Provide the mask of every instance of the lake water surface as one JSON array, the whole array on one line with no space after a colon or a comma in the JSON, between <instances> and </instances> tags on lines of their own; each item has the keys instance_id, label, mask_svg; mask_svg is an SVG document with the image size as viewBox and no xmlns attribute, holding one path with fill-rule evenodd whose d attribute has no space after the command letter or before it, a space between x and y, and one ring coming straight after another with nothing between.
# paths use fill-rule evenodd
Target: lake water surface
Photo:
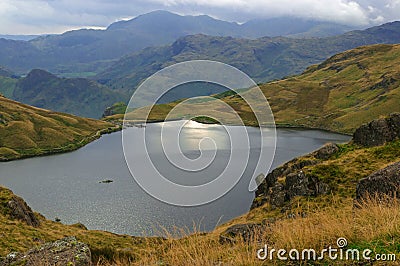
<instances>
[{"instance_id":1,"label":"lake water surface","mask_svg":"<svg viewBox=\"0 0 400 266\"><path fill-rule=\"evenodd\" d=\"M240 181L229 193L215 201L205 205L194 207L179 207L167 204L155 199L142 190L132 177L125 162L121 140L121 131L103 137L76 151L68 153L0 163L0 184L13 190L15 194L23 197L32 208L50 219L60 218L63 223L71 224L81 222L90 229L104 230L116 233L134 235L152 235L157 233L160 226L170 230L173 226L193 228L193 222L202 230L211 230L217 225L240 215L248 211L254 197L247 189L252 175L246 170ZM197 124L191 121L191 126L182 131L181 136L183 151L187 156L197 157L199 140L205 136L213 138L216 142L218 149L215 163L206 169L194 179L188 179L184 173L167 167L165 158L160 150L159 131L162 124L149 124L146 129L154 140L150 145L150 151L153 155L152 160L168 175L170 180L185 185L209 182L212 175L221 171L229 155L230 147L222 126ZM346 142L351 137L317 130L291 129L277 129L277 148L273 168L295 157L312 151L329 142ZM252 144L257 143L257 128L248 128L250 139L254 138ZM127 128L132 137L144 128ZM98 182L109 178L115 182L105 184ZM250 165L255 161L252 156L257 156L257 150L250 157ZM173 122L168 122L170 126L175 126ZM244 147L232 147L239 149Z\"/></svg>"}]
</instances>

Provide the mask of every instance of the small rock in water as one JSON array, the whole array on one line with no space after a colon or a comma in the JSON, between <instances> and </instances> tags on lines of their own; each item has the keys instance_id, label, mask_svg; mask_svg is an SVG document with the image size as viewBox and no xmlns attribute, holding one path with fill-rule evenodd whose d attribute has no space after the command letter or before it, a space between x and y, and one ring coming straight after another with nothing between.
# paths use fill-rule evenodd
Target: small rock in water
<instances>
[{"instance_id":1,"label":"small rock in water","mask_svg":"<svg viewBox=\"0 0 400 266\"><path fill-rule=\"evenodd\" d=\"M112 180L108 179L106 180L101 181L98 183L103 183L103 184L115 182Z\"/></svg>"}]
</instances>

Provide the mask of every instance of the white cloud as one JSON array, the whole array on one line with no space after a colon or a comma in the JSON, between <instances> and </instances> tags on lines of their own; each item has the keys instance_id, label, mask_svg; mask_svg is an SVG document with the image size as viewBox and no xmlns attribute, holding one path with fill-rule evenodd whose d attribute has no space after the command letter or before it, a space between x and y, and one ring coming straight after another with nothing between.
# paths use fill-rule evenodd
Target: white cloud
<instances>
[{"instance_id":1,"label":"white cloud","mask_svg":"<svg viewBox=\"0 0 400 266\"><path fill-rule=\"evenodd\" d=\"M368 8L364 8L354 1L338 0L303 0L299 1L287 0L282 0L278 1L274 0L221 0L217 1L213 0L197 0L193 1L183 0L151 0L169 7L190 6L219 8L226 12L239 10L250 18L253 16L258 17L269 16L267 17L285 15L313 18L338 22L348 24L365 25L369 23L368 12Z\"/></svg>"},{"instance_id":2,"label":"white cloud","mask_svg":"<svg viewBox=\"0 0 400 266\"><path fill-rule=\"evenodd\" d=\"M61 32L69 29L83 27L103 27L121 18L132 17L157 9L164 9L183 14L206 14L223 19L242 22L254 18L266 18L280 16L295 16L335 22L352 25L365 25L376 24L400 18L400 0L146 0L25 0L0 0L0 34L43 33Z\"/></svg>"}]
</instances>

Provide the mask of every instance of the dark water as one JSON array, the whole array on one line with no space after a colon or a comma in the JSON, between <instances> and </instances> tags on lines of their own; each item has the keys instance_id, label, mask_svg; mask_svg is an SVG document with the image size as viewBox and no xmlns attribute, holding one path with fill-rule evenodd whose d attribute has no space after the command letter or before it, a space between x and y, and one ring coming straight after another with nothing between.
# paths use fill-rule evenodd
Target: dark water
<instances>
[{"instance_id":1,"label":"dark water","mask_svg":"<svg viewBox=\"0 0 400 266\"><path fill-rule=\"evenodd\" d=\"M196 207L177 207L158 201L144 192L132 178L124 158L121 141L121 132L106 136L74 152L64 154L0 163L0 184L12 189L16 194L24 198L34 210L43 214L49 219L60 218L62 222L68 224L81 222L91 229L105 230L121 234L140 235L152 235L157 233L160 226L170 230L173 226L193 228L194 223L202 230L211 230L218 224L238 216L248 211L255 194L247 191L251 176L247 171L237 185L227 194L214 202ZM313 151L328 142L345 142L349 140L348 136L315 130L285 129L277 129L277 149L273 166L275 167L297 156ZM224 135L222 127L213 125L209 126L192 124L195 125L182 132L182 144L184 154L196 156L199 139L206 136L215 138L219 153L217 157L219 163L206 169L202 182L207 182L211 173L220 171L231 148ZM199 178L190 181L178 171L163 170L170 174L170 179L178 183L187 184L199 183ZM151 158L163 169L164 159L157 145L156 140L150 152L155 155ZM154 140L159 132L160 123L146 126L149 134L154 131ZM248 129L250 139L257 135L257 129ZM129 134L135 135L142 128L129 128ZM112 179L114 183L104 184L98 182L107 179ZM252 154L249 162L252 163Z\"/></svg>"}]
</instances>

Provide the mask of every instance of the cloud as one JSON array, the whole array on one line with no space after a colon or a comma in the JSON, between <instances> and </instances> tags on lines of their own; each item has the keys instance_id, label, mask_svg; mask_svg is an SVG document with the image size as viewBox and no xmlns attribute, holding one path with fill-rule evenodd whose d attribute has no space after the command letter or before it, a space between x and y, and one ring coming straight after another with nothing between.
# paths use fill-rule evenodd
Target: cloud
<instances>
[{"instance_id":1,"label":"cloud","mask_svg":"<svg viewBox=\"0 0 400 266\"><path fill-rule=\"evenodd\" d=\"M218 1L210 0L197 0L193 1L183 0L152 0L152 2L158 3L168 7L187 7L212 8L215 13L224 14L233 13L235 18L243 17L243 19L266 17L289 16L303 17L336 22L351 25L367 25L377 18L372 15L371 8L374 10L377 9L372 5L363 6L358 1L338 0L302 0L298 1L288 0L222 0Z\"/></svg>"},{"instance_id":2,"label":"cloud","mask_svg":"<svg viewBox=\"0 0 400 266\"><path fill-rule=\"evenodd\" d=\"M152 0L21 0L0 0L0 34L26 34L62 32L66 30L84 27L104 27L115 21L125 18L130 18L154 10L163 9L183 14L206 14L226 20L243 22L255 18L267 18L281 16L294 16L341 23L351 25L364 26L382 23L400 18L400 0L273 0Z\"/></svg>"}]
</instances>

